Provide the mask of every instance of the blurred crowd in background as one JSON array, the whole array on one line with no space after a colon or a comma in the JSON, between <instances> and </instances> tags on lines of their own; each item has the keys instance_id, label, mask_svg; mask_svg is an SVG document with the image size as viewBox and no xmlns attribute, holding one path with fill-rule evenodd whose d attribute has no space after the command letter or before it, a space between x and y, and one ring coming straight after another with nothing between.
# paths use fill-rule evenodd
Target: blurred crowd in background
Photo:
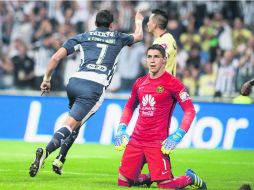
<instances>
[{"instance_id":1,"label":"blurred crowd in background","mask_svg":"<svg viewBox=\"0 0 254 190\"><path fill-rule=\"evenodd\" d=\"M120 54L118 69L108 90L112 92L129 92L136 78L145 74L146 70L145 58L146 48L152 44L154 39L147 31L146 23L153 9L160 9L166 11L169 17L168 30L174 37L178 43L177 66L177 76L186 86L191 96L213 97L230 96L238 92L243 82L248 80L254 76L254 22L254 1L126 1L86 1L82 0L72 1L0 1L0 89L27 89L38 90L50 58L66 39L89 30L95 29L95 16L98 10L105 9L111 10L115 19L113 30L130 33L134 30L134 17L137 9L141 9L145 17L144 28L144 38L143 42L124 48ZM52 76L52 90L63 91L71 73L77 70L79 63L79 54L74 54L60 63Z\"/></svg>"}]
</instances>

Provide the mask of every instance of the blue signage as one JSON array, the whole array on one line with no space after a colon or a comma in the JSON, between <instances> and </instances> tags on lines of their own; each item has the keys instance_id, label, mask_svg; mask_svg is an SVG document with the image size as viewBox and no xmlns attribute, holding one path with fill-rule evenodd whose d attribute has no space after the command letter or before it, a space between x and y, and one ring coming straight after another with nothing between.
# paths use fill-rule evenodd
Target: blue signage
<instances>
[{"instance_id":1,"label":"blue signage","mask_svg":"<svg viewBox=\"0 0 254 190\"><path fill-rule=\"evenodd\" d=\"M197 114L188 133L178 147L186 148L190 147L212 149L216 148L229 149L237 148L244 149L254 149L254 142L252 138L254 135L254 121L251 116L254 112L254 105L242 105L219 103L203 103L195 102L195 107ZM42 97L10 96L0 96L0 118L1 122L0 127L0 139L11 139L22 140L30 142L48 142L56 129L60 128L68 112L68 102L67 98L61 97ZM122 110L127 100L117 99L106 99L95 115L90 118L82 127L75 143L90 143L111 144L118 125ZM180 106L177 106L172 117L170 131L172 132L180 126L183 114ZM127 130L131 134L134 127L138 114L136 110Z\"/></svg>"}]
</instances>

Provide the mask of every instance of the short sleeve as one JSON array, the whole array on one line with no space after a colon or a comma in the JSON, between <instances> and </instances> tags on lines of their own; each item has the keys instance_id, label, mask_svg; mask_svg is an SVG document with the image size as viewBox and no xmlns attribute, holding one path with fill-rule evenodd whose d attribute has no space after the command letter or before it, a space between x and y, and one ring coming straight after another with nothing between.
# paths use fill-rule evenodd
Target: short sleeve
<instances>
[{"instance_id":1,"label":"short sleeve","mask_svg":"<svg viewBox=\"0 0 254 190\"><path fill-rule=\"evenodd\" d=\"M130 34L122 33L118 32L118 35L120 39L123 46L129 45L127 46L129 46L133 44L134 42L134 36Z\"/></svg>"},{"instance_id":2,"label":"short sleeve","mask_svg":"<svg viewBox=\"0 0 254 190\"><path fill-rule=\"evenodd\" d=\"M68 55L72 54L75 50L75 46L76 46L81 43L81 40L82 34L78 34L80 35L77 35L65 41L63 45L61 46L67 50L67 55Z\"/></svg>"}]
</instances>

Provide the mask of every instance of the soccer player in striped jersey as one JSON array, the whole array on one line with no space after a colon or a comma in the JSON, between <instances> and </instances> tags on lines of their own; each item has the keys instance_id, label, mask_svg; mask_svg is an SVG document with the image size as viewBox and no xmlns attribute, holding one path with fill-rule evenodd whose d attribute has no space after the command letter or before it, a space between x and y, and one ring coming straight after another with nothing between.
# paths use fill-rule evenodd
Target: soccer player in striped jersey
<instances>
[{"instance_id":1,"label":"soccer player in striped jersey","mask_svg":"<svg viewBox=\"0 0 254 190\"><path fill-rule=\"evenodd\" d=\"M190 185L197 189L206 189L206 184L198 175L189 168L184 175L179 177L174 177L172 173L170 159L170 154L188 131L196 114L192 101L182 83L172 75L165 71L165 67L167 59L165 50L161 45L155 44L147 49L147 65L150 72L146 75L137 79L133 86L130 98L126 104L121 117L114 143L117 150L122 150L126 147L121 161L121 165L119 171L118 185L127 187L146 184L148 186L153 182L157 182L158 188L175 189L179 189ZM184 113L182 121L179 128L172 134L168 136L171 119L175 106L178 101ZM130 138L126 131L128 125L135 109L139 104L139 115L133 132ZM147 162L150 175L140 174L143 164Z\"/></svg>"},{"instance_id":2,"label":"soccer player in striped jersey","mask_svg":"<svg viewBox=\"0 0 254 190\"><path fill-rule=\"evenodd\" d=\"M153 44L159 44L165 48L167 56L167 63L165 68L167 72L168 72L174 76L176 76L176 61L177 47L176 42L173 36L168 32L167 31L168 18L167 13L161 10L156 9L154 10L153 10L151 16L150 14L149 20L147 24L148 30L154 37L155 38Z\"/></svg>"},{"instance_id":3,"label":"soccer player in striped jersey","mask_svg":"<svg viewBox=\"0 0 254 190\"><path fill-rule=\"evenodd\" d=\"M109 85L116 68L118 54L123 47L127 45L131 45L143 39L143 34L142 23L144 18L139 11L136 13L135 20L135 32L132 34L127 34L115 31L109 31L113 22L113 15L107 10L102 10L97 13L95 23L97 27L95 30L79 34L67 40L63 45L51 58L42 82L40 86L42 93L49 92L51 86L50 84L51 76L59 61L78 50L81 55L79 70L72 75L67 86L67 94L69 101L69 114L61 128L55 132L52 139L45 148L38 148L36 152L36 157L30 168L29 173L31 177L34 177L38 172L48 155L61 146L61 151L57 158L53 163L53 170L58 174L62 174L62 167L67 153L77 136L80 126L96 112L102 103L104 98L105 89Z\"/></svg>"}]
</instances>

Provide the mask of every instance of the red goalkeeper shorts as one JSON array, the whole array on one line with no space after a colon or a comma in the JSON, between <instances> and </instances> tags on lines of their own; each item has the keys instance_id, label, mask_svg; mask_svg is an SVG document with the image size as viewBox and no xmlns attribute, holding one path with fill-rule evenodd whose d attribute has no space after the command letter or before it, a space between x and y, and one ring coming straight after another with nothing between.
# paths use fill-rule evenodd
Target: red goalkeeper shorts
<instances>
[{"instance_id":1,"label":"red goalkeeper shorts","mask_svg":"<svg viewBox=\"0 0 254 190\"><path fill-rule=\"evenodd\" d=\"M170 179L174 179L171 170L171 166L169 157L163 154L162 153L160 148L156 147L146 147L134 144L129 143L126 148L124 152L119 170L120 173L127 178L132 180L136 180L141 172L143 165L147 162L152 181L158 181Z\"/></svg>"}]
</instances>

